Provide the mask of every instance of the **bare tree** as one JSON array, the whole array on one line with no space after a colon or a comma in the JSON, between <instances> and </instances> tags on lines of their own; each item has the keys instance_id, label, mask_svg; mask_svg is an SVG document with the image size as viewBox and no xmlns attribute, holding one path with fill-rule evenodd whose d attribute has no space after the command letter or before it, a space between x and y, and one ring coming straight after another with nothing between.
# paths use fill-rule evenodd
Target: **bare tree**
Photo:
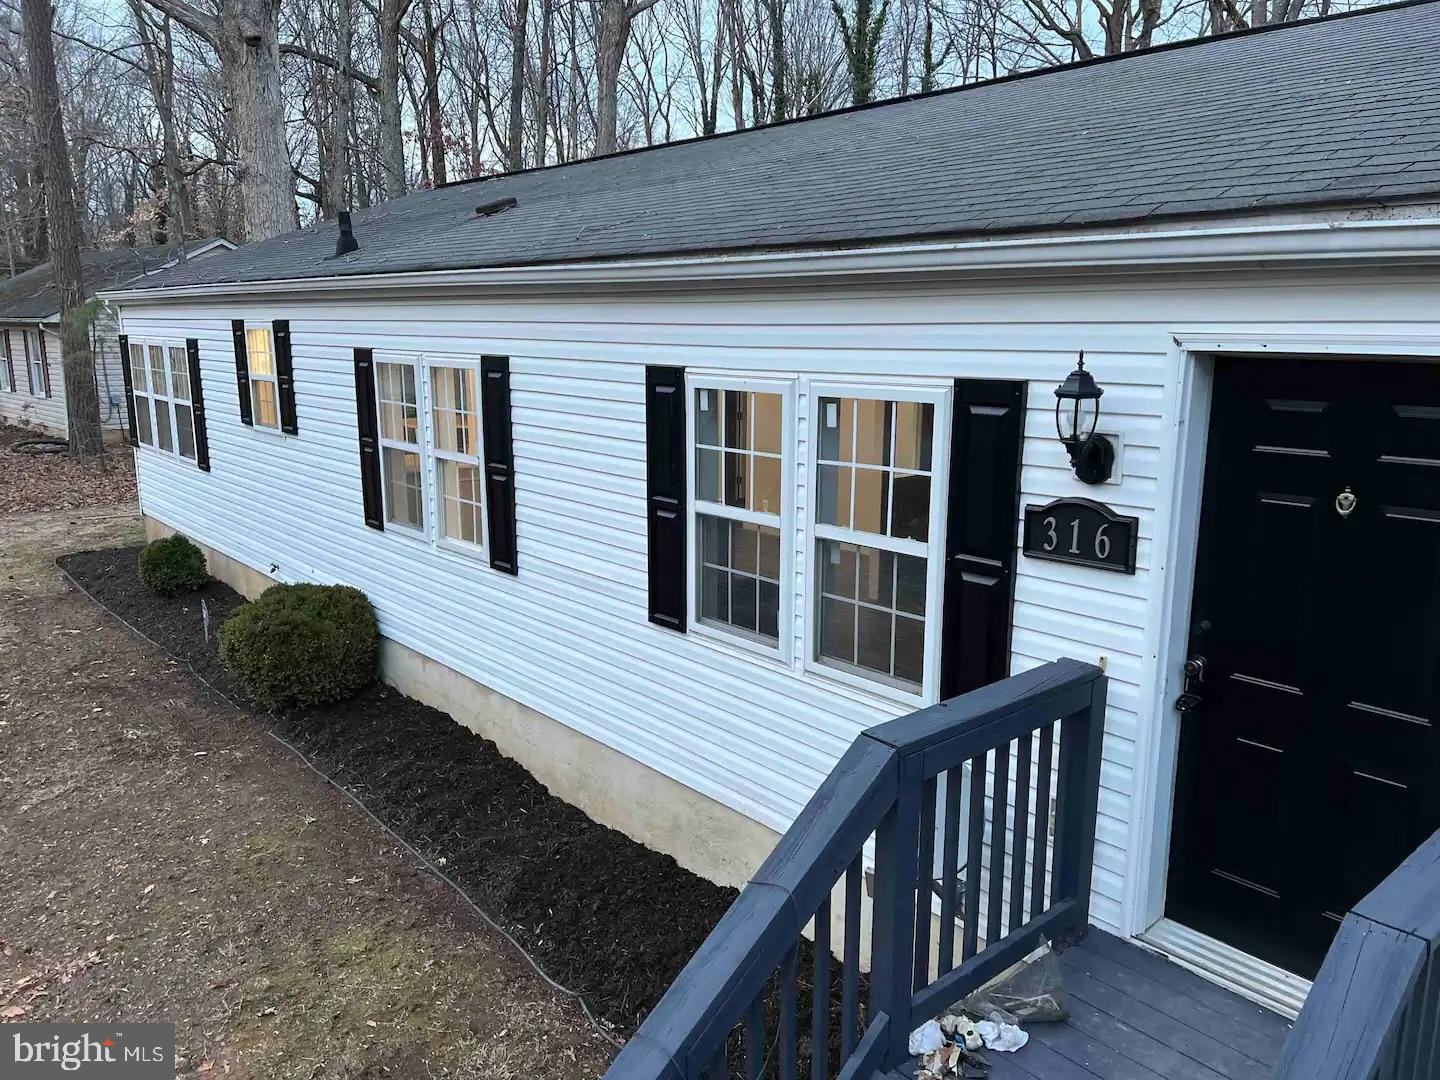
<instances>
[{"instance_id":1,"label":"bare tree","mask_svg":"<svg viewBox=\"0 0 1440 1080\"><path fill-rule=\"evenodd\" d=\"M877 11L872 0L854 0L854 10L848 16L838 0L832 0L832 8L842 31L851 83L853 104L859 105L869 103L874 97L878 51L888 14L890 0L882 0Z\"/></svg>"},{"instance_id":2,"label":"bare tree","mask_svg":"<svg viewBox=\"0 0 1440 1080\"><path fill-rule=\"evenodd\" d=\"M543 167L547 162L547 138L551 107L551 89L554 76L554 12L555 0L541 0L541 19L539 60L532 80L535 96L534 131L534 155L533 162L536 167Z\"/></svg>"},{"instance_id":3,"label":"bare tree","mask_svg":"<svg viewBox=\"0 0 1440 1080\"><path fill-rule=\"evenodd\" d=\"M90 319L85 300L80 257L82 232L74 195L74 183L56 73L52 35L53 13L50 0L22 0L21 8L28 62L35 131L45 170L45 193L55 281L59 292L66 409L70 452L78 457L97 457L103 449L98 397L88 331Z\"/></svg>"},{"instance_id":4,"label":"bare tree","mask_svg":"<svg viewBox=\"0 0 1440 1080\"><path fill-rule=\"evenodd\" d=\"M285 136L285 111L282 93L277 19L280 0L222 0L217 14L206 13L182 0L145 0L204 40L217 54L233 110L233 130L239 164L239 188L245 240L261 239L291 230L298 224L290 159Z\"/></svg>"},{"instance_id":5,"label":"bare tree","mask_svg":"<svg viewBox=\"0 0 1440 1080\"><path fill-rule=\"evenodd\" d=\"M180 143L175 114L175 60L170 16L162 14L159 27L152 26L151 19L141 0L129 0L129 7L144 58L144 67L162 137L162 156L168 219L182 243L193 232L187 193L188 181L182 166Z\"/></svg>"},{"instance_id":6,"label":"bare tree","mask_svg":"<svg viewBox=\"0 0 1440 1080\"><path fill-rule=\"evenodd\" d=\"M412 0L379 0L379 62L378 91L380 159L383 192L387 199L404 195L408 187L404 155L402 107L400 93L401 60L400 51L402 24Z\"/></svg>"},{"instance_id":7,"label":"bare tree","mask_svg":"<svg viewBox=\"0 0 1440 1080\"><path fill-rule=\"evenodd\" d=\"M614 152L617 146L616 134L619 76L629 42L632 25L635 18L655 5L659 0L592 0L598 7L595 54L596 89L594 154L602 155Z\"/></svg>"},{"instance_id":8,"label":"bare tree","mask_svg":"<svg viewBox=\"0 0 1440 1080\"><path fill-rule=\"evenodd\" d=\"M526 62L528 49L527 40L528 0L516 0L510 35L511 59L510 82L508 98L508 123L506 157L506 167L511 171L518 171L524 167L524 114Z\"/></svg>"},{"instance_id":9,"label":"bare tree","mask_svg":"<svg viewBox=\"0 0 1440 1080\"><path fill-rule=\"evenodd\" d=\"M352 0L337 0L337 34L336 57L339 67L335 90L335 103L328 163L329 167L328 176L324 189L326 197L321 211L329 217L346 206L346 181L349 170L349 134L352 121L354 87L350 72L354 23Z\"/></svg>"}]
</instances>

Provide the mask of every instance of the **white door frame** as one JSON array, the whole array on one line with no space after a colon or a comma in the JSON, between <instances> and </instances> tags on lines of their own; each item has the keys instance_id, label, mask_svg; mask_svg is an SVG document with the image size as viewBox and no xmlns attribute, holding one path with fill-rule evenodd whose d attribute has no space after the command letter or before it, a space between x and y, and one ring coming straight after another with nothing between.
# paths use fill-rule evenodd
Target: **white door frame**
<instances>
[{"instance_id":1,"label":"white door frame","mask_svg":"<svg viewBox=\"0 0 1440 1080\"><path fill-rule=\"evenodd\" d=\"M1123 915L1126 933L1137 937L1161 919L1164 913L1180 723L1172 704L1183 688L1182 666L1187 653L1200 511L1203 491L1214 356L1221 354L1440 359L1440 334L1363 334L1287 329L1270 332L1251 325L1193 326L1173 331L1168 363L1161 473L1173 477L1157 510L1154 567L1160 578L1147 607L1145 656L1150 659L1140 701L1149 703L1149 720L1138 725L1136 755L1135 808L1130 825L1130 847L1135 860L1125 881Z\"/></svg>"}]
</instances>

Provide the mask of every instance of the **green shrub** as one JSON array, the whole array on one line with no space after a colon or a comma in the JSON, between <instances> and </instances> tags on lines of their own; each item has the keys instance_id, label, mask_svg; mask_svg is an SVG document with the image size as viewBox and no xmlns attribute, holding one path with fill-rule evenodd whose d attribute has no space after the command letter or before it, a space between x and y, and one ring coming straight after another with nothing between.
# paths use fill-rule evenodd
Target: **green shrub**
<instances>
[{"instance_id":1,"label":"green shrub","mask_svg":"<svg viewBox=\"0 0 1440 1080\"><path fill-rule=\"evenodd\" d=\"M243 606L220 628L219 639L221 657L229 669L258 699L273 709L328 703L350 697L374 681L378 651L378 627L371 605L363 593L348 586L274 585L253 602Z\"/></svg>"},{"instance_id":2,"label":"green shrub","mask_svg":"<svg viewBox=\"0 0 1440 1080\"><path fill-rule=\"evenodd\" d=\"M198 590L210 581L203 553L192 541L181 535L176 534L154 541L145 546L139 557L139 572L143 583L154 592L166 596Z\"/></svg>"}]
</instances>

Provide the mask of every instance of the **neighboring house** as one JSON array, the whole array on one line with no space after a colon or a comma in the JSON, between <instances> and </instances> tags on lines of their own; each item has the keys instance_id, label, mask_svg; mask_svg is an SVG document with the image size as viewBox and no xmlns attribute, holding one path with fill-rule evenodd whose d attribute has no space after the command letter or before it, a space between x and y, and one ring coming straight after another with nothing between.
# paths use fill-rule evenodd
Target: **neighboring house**
<instances>
[{"instance_id":1,"label":"neighboring house","mask_svg":"<svg viewBox=\"0 0 1440 1080\"><path fill-rule=\"evenodd\" d=\"M67 427L59 316L60 301L52 263L47 262L0 282L0 423L20 425L64 437ZM90 329L102 428L118 433L126 427L124 382L116 338L118 330L113 311L102 305ZM81 253L84 296L174 264L180 255L174 245L109 249ZM212 238L187 244L187 258L196 259L235 247L229 241Z\"/></svg>"},{"instance_id":2,"label":"neighboring house","mask_svg":"<svg viewBox=\"0 0 1440 1080\"><path fill-rule=\"evenodd\" d=\"M141 506L154 531L180 530L208 547L215 571L252 593L272 580L348 582L366 591L379 613L386 678L492 738L566 799L717 880L743 882L863 728L1061 656L1104 665L1109 678L1091 916L1293 1009L1345 909L1440 824L1440 742L1440 80L1440 3L1425 2L1207 40L721 136L419 192L354 215L357 250L338 255L330 227L293 233L113 289L133 364ZM1083 483L1057 433L1056 395L1081 353L1102 394L1096 440L1074 442ZM209 444L189 462L155 435L193 427Z\"/></svg>"}]
</instances>

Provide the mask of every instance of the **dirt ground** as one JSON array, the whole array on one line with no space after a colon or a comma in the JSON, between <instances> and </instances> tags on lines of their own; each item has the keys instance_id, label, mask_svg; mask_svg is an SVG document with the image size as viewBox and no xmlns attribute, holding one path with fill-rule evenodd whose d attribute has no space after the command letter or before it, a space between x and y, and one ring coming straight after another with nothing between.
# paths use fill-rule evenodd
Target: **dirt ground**
<instances>
[{"instance_id":1,"label":"dirt ground","mask_svg":"<svg viewBox=\"0 0 1440 1080\"><path fill-rule=\"evenodd\" d=\"M100 505L133 505L136 499L133 450L121 444L107 442L104 454L98 460L83 462L73 459L67 454L36 454L14 452L16 443L47 437L12 426L0 425L0 514L45 510L72 509Z\"/></svg>"},{"instance_id":2,"label":"dirt ground","mask_svg":"<svg viewBox=\"0 0 1440 1080\"><path fill-rule=\"evenodd\" d=\"M132 543L142 538L134 512L102 508L0 517L0 1019L175 1021L182 1075L249 1077L591 1077L600 1075L613 1052L570 1000L549 987L447 887L436 881L356 807L151 647L138 640L66 585L51 561L59 552Z\"/></svg>"}]
</instances>

